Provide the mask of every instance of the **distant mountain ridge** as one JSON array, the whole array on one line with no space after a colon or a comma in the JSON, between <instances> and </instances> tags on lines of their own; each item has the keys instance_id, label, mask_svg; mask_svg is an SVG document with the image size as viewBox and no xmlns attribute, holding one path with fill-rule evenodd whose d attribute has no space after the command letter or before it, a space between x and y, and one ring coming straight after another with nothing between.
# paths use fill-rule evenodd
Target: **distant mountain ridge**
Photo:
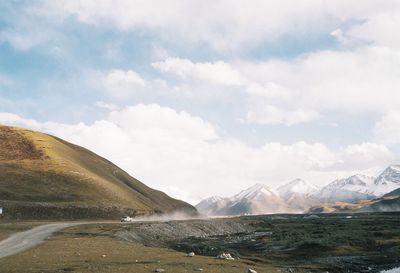
<instances>
[{"instance_id":1,"label":"distant mountain ridge","mask_svg":"<svg viewBox=\"0 0 400 273\"><path fill-rule=\"evenodd\" d=\"M367 199L372 199L377 197L374 193L374 187L373 187L375 178L369 176L357 174L347 178L341 179L337 179L313 194L317 198L323 203L340 202L354 202Z\"/></svg>"},{"instance_id":2,"label":"distant mountain ridge","mask_svg":"<svg viewBox=\"0 0 400 273\"><path fill-rule=\"evenodd\" d=\"M184 211L190 213L196 213L196 208L182 201L174 199L162 192L152 189L130 175L109 161L88 150L53 136L30 130L0 125L0 207L4 208L2 217L24 219L30 218L39 219L94 219L118 219L125 214L133 216L178 211Z\"/></svg>"},{"instance_id":3,"label":"distant mountain ridge","mask_svg":"<svg viewBox=\"0 0 400 273\"><path fill-rule=\"evenodd\" d=\"M385 194L394 190L398 188L400 188L400 165L392 165L388 167L375 179L374 184L375 189L374 190L375 195L379 196Z\"/></svg>"},{"instance_id":4,"label":"distant mountain ridge","mask_svg":"<svg viewBox=\"0 0 400 273\"><path fill-rule=\"evenodd\" d=\"M274 190L263 184L258 183L248 188L229 198L224 198L220 197L216 198L208 198L200 202L196 207L200 213L208 215L230 215L251 214L274 213L280 213L291 212L295 213L301 212L313 205L316 204L316 200L309 195L318 189L317 187L300 179L296 179L281 187L276 190Z\"/></svg>"},{"instance_id":5,"label":"distant mountain ridge","mask_svg":"<svg viewBox=\"0 0 400 273\"><path fill-rule=\"evenodd\" d=\"M328 204L324 204L316 206L310 208L308 212L311 213L337 213L360 212L383 212L400 211L400 188L397 189L382 196L382 197L370 200L365 200L353 203L339 202L332 203Z\"/></svg>"},{"instance_id":6,"label":"distant mountain ridge","mask_svg":"<svg viewBox=\"0 0 400 273\"><path fill-rule=\"evenodd\" d=\"M358 174L346 178L338 179L321 188L320 188L299 178L281 186L274 190L265 185L259 183L248 188L229 198L218 197L218 200L208 199L202 201L196 207L201 213L209 215L228 215L249 214L280 213L284 212L291 213L306 212L313 208L325 207L327 211L333 211L332 206L342 209L360 209L367 204L364 200L375 200L392 191L397 194L395 190L400 188L400 165L390 165L377 177ZM375 205L375 209L380 206Z\"/></svg>"},{"instance_id":7,"label":"distant mountain ridge","mask_svg":"<svg viewBox=\"0 0 400 273\"><path fill-rule=\"evenodd\" d=\"M318 190L319 189L317 186L307 182L301 179L298 178L288 183L277 188L277 192L279 193L282 198L287 199L291 198L293 194L297 194L308 195L312 194Z\"/></svg>"},{"instance_id":8,"label":"distant mountain ridge","mask_svg":"<svg viewBox=\"0 0 400 273\"><path fill-rule=\"evenodd\" d=\"M228 215L233 215L250 213L250 212L255 214L264 213L283 212L288 209L285 202L280 198L279 194L275 191L262 184L258 183L234 196L229 204L221 211Z\"/></svg>"}]
</instances>

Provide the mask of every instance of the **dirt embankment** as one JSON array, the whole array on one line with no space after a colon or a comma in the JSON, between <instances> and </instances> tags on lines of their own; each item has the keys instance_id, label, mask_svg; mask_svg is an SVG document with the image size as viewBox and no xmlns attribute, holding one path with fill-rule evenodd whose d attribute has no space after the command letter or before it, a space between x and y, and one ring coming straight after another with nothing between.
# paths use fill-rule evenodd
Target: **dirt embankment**
<instances>
[{"instance_id":1,"label":"dirt embankment","mask_svg":"<svg viewBox=\"0 0 400 273\"><path fill-rule=\"evenodd\" d=\"M202 220L180 221L158 222L136 223L132 225L125 225L124 228L116 232L115 236L124 240L141 243L147 246L167 246L171 243L191 237L204 238L212 236L216 236L233 234L250 232L254 230L254 227L245 222L222 219L214 219L212 220Z\"/></svg>"}]
</instances>

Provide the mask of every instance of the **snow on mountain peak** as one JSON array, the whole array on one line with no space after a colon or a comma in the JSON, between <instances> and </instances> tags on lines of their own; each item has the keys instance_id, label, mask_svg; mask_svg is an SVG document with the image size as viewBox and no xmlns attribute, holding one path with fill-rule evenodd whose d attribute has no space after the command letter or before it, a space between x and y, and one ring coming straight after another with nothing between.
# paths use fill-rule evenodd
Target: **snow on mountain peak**
<instances>
[{"instance_id":1,"label":"snow on mountain peak","mask_svg":"<svg viewBox=\"0 0 400 273\"><path fill-rule=\"evenodd\" d=\"M332 182L325 187L325 193L330 192L330 194L336 194L340 195L342 193L347 195L352 192L365 195L366 199L369 196L374 196L375 194L373 187L373 184L375 179L374 177L360 174L355 175L342 179L338 179Z\"/></svg>"},{"instance_id":2,"label":"snow on mountain peak","mask_svg":"<svg viewBox=\"0 0 400 273\"><path fill-rule=\"evenodd\" d=\"M376 179L374 183L374 188L375 194L379 196L385 194L394 190L400 187L400 165L391 165L385 169Z\"/></svg>"},{"instance_id":3,"label":"snow on mountain peak","mask_svg":"<svg viewBox=\"0 0 400 273\"><path fill-rule=\"evenodd\" d=\"M241 199L251 199L257 196L258 195L263 194L267 196L277 195L276 193L265 185L260 183L258 183L240 192L236 195L235 194L234 199L238 200Z\"/></svg>"},{"instance_id":4,"label":"snow on mountain peak","mask_svg":"<svg viewBox=\"0 0 400 273\"><path fill-rule=\"evenodd\" d=\"M390 165L375 179L374 177L361 174L356 174L346 178L336 180L321 188L298 178L273 190L260 182L242 191L231 197L225 197L213 196L206 199L199 203L196 207L200 212L211 215L237 215L247 213L259 214L262 213L295 212L303 212L316 204L341 202L356 202L379 197L400 187L400 165Z\"/></svg>"},{"instance_id":5,"label":"snow on mountain peak","mask_svg":"<svg viewBox=\"0 0 400 273\"><path fill-rule=\"evenodd\" d=\"M400 172L400 165L390 165L388 168L394 171L399 172Z\"/></svg>"},{"instance_id":6,"label":"snow on mountain peak","mask_svg":"<svg viewBox=\"0 0 400 273\"><path fill-rule=\"evenodd\" d=\"M278 193L283 197L287 197L292 194L296 193L297 194L302 194L307 195L312 193L318 190L318 187L301 179L298 178L288 183L277 188Z\"/></svg>"},{"instance_id":7,"label":"snow on mountain peak","mask_svg":"<svg viewBox=\"0 0 400 273\"><path fill-rule=\"evenodd\" d=\"M359 189L363 188L367 188L373 184L375 178L374 177L360 174L356 174L347 178L339 179L336 180L327 185L328 188L344 189L354 191L360 191Z\"/></svg>"},{"instance_id":8,"label":"snow on mountain peak","mask_svg":"<svg viewBox=\"0 0 400 273\"><path fill-rule=\"evenodd\" d=\"M400 165L391 165L385 169L377 179L377 181L384 179L389 180L393 182L400 182Z\"/></svg>"},{"instance_id":9,"label":"snow on mountain peak","mask_svg":"<svg viewBox=\"0 0 400 273\"><path fill-rule=\"evenodd\" d=\"M204 199L204 201L211 202L216 202L222 200L223 198L219 196L211 196L211 197Z\"/></svg>"},{"instance_id":10,"label":"snow on mountain peak","mask_svg":"<svg viewBox=\"0 0 400 273\"><path fill-rule=\"evenodd\" d=\"M370 181L375 179L375 177L362 174L356 174L350 177L352 178L356 178L360 180L370 182Z\"/></svg>"}]
</instances>

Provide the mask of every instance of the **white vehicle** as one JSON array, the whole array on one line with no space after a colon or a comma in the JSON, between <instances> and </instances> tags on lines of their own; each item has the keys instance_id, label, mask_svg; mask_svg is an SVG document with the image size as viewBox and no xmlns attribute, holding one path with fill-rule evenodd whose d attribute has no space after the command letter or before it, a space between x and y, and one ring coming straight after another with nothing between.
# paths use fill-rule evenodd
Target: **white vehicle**
<instances>
[{"instance_id":1,"label":"white vehicle","mask_svg":"<svg viewBox=\"0 0 400 273\"><path fill-rule=\"evenodd\" d=\"M129 216L125 216L121 218L121 222L133 222L134 220L135 219Z\"/></svg>"}]
</instances>

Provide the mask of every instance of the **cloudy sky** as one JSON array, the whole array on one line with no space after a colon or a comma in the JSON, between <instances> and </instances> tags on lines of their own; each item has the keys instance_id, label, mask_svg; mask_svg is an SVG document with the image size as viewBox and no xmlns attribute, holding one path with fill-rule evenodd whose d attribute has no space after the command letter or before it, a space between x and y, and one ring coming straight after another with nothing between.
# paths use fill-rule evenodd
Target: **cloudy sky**
<instances>
[{"instance_id":1,"label":"cloudy sky","mask_svg":"<svg viewBox=\"0 0 400 273\"><path fill-rule=\"evenodd\" d=\"M165 191L173 196L194 203L210 195L228 196L255 183L262 183L274 187L298 177L319 185L356 173L377 175L387 164L400 163L400 0L317 1L173 0L167 1L139 0L45 0L41 1L0 1L0 122L47 132L88 148L109 159L148 185Z\"/></svg>"}]
</instances>

